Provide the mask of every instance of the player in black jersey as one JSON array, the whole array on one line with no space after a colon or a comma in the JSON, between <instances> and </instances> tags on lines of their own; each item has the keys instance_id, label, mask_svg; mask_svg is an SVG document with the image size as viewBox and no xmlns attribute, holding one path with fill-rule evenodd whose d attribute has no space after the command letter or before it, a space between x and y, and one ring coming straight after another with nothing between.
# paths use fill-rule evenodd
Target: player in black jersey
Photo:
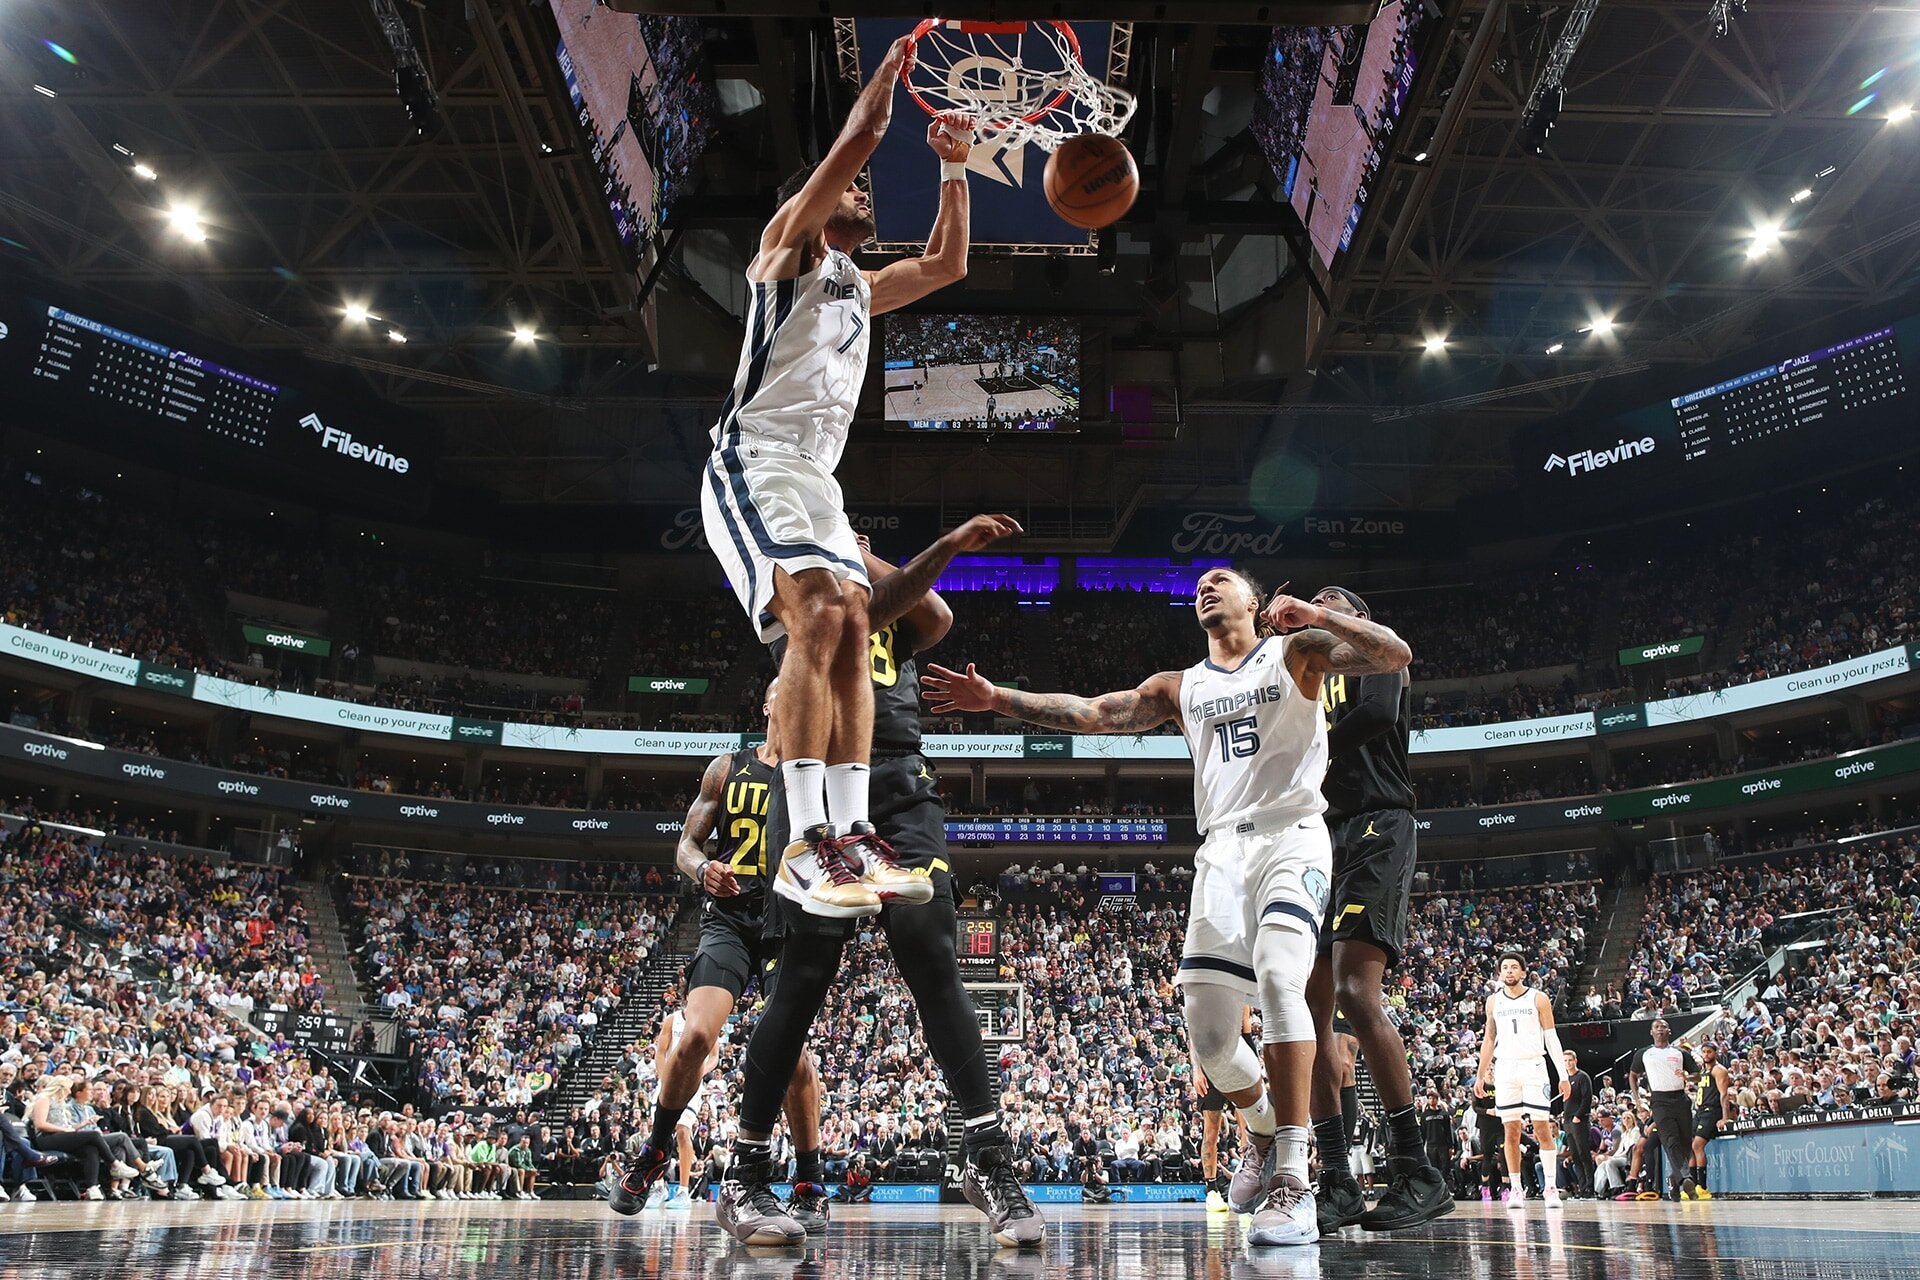
<instances>
[{"instance_id":1,"label":"player in black jersey","mask_svg":"<svg viewBox=\"0 0 1920 1280\"><path fill-rule=\"evenodd\" d=\"M954 554L1002 537L1007 517L978 517L899 569L880 560L860 540L872 588L869 668L875 702L872 773L869 786L871 824L856 824L847 836L876 846L897 866L931 882L931 899L917 904L899 898L885 905L879 918L898 970L915 999L925 1037L964 1116L966 1156L962 1190L987 1215L996 1241L1008 1246L1037 1247L1044 1237L1044 1222L1020 1183L991 1079L977 1015L963 984L956 951L957 910L945 843L945 813L932 767L921 754L919 677L914 657L946 636L952 613L931 586ZM739 1139L716 1219L735 1235L730 1203L764 1203L768 1142L781 1091L839 968L854 922L811 913L786 896L774 896L773 908L782 913L787 934L780 961L780 981L747 1045ZM785 819L783 798L776 794L770 821L778 837ZM778 1227L763 1214L745 1219L764 1237Z\"/></svg>"},{"instance_id":2,"label":"player in black jersey","mask_svg":"<svg viewBox=\"0 0 1920 1280\"><path fill-rule=\"evenodd\" d=\"M774 740L771 713L778 680L769 685L762 713L768 717L769 739L759 747L714 757L703 775L700 792L686 817L676 851L676 867L704 892L699 947L685 974L684 1023L658 1065L659 1082L649 1138L609 1195L610 1207L623 1214L639 1213L653 1185L666 1171L683 1115L699 1091L703 1070L734 1007L757 975L764 993L774 989L780 930L770 927L767 882L771 798L780 791L778 743ZM819 1137L820 1091L814 1056L805 1052L791 1072L783 1103L797 1155L796 1179L785 1213L810 1232L826 1230L828 1200ZM716 855L706 852L710 838L715 838Z\"/></svg>"},{"instance_id":3,"label":"player in black jersey","mask_svg":"<svg viewBox=\"0 0 1920 1280\"><path fill-rule=\"evenodd\" d=\"M1700 1051L1700 1073L1693 1124L1691 1175L1696 1199L1711 1199L1707 1178L1707 1144L1719 1135L1721 1127L1733 1121L1730 1075L1726 1068L1718 1063L1718 1047L1708 1043Z\"/></svg>"},{"instance_id":4,"label":"player in black jersey","mask_svg":"<svg viewBox=\"0 0 1920 1280\"><path fill-rule=\"evenodd\" d=\"M1385 1012L1381 985L1405 945L1416 852L1413 791L1407 757L1410 728L1410 679L1401 671L1380 675L1327 677L1321 689L1328 726L1329 763L1322 789L1334 846L1332 894L1307 995L1319 1031L1311 1108L1323 1168L1317 1206L1323 1236L1357 1222L1368 1231L1409 1228L1453 1211L1445 1172L1429 1163L1417 1115L1405 1043ZM1336 1008L1358 1042L1382 1102L1389 1133L1389 1187L1371 1210L1346 1158L1350 1131L1342 1109L1342 1073L1353 1068L1335 1026ZM1345 588L1327 587L1312 602L1331 612L1372 619L1364 600Z\"/></svg>"}]
</instances>

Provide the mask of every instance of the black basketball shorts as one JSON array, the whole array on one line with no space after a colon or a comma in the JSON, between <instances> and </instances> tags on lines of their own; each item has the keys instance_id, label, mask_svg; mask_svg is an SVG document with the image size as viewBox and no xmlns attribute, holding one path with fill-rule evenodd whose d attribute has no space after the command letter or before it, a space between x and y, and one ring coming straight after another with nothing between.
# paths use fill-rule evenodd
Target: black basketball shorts
<instances>
[{"instance_id":1,"label":"black basketball shorts","mask_svg":"<svg viewBox=\"0 0 1920 1280\"><path fill-rule=\"evenodd\" d=\"M1333 827L1333 883L1326 921L1320 936L1320 950L1328 952L1337 941L1361 941L1385 951L1389 968L1394 967L1405 944L1417 855L1415 820L1410 810L1375 810L1343 820Z\"/></svg>"}]
</instances>

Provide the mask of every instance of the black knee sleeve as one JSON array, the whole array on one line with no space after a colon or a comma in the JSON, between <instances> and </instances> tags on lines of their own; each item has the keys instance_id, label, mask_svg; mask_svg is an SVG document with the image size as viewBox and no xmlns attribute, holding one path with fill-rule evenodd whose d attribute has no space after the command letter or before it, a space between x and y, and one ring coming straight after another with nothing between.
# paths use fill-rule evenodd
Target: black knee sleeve
<instances>
[{"instance_id":1,"label":"black knee sleeve","mask_svg":"<svg viewBox=\"0 0 1920 1280\"><path fill-rule=\"evenodd\" d=\"M926 906L888 912L886 928L894 959L915 1000L924 1037L942 1069L949 1088L968 1120L998 1111L998 1103L991 1084L978 1017L960 974L955 946L957 912L950 896L939 894Z\"/></svg>"},{"instance_id":2,"label":"black knee sleeve","mask_svg":"<svg viewBox=\"0 0 1920 1280\"><path fill-rule=\"evenodd\" d=\"M778 982L746 1047L740 1119L741 1130L754 1134L771 1133L807 1038L840 966L843 944L839 938L790 933L779 957Z\"/></svg>"}]
</instances>

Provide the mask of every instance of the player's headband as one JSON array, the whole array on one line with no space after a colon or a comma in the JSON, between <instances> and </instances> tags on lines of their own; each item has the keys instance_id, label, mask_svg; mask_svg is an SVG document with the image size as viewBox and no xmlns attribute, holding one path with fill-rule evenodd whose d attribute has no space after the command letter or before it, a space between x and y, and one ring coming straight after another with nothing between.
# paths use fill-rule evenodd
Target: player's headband
<instances>
[{"instance_id":1,"label":"player's headband","mask_svg":"<svg viewBox=\"0 0 1920 1280\"><path fill-rule=\"evenodd\" d=\"M1332 591L1344 597L1357 613L1371 618L1371 612L1363 599L1354 592L1343 587L1335 586L1329 586L1323 588L1317 595Z\"/></svg>"}]
</instances>

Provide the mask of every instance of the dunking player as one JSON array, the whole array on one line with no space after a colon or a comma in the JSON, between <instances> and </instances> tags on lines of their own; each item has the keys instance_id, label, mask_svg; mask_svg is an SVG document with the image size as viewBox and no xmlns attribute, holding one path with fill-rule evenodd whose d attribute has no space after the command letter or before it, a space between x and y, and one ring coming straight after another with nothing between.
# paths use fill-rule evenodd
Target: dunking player
<instances>
[{"instance_id":1,"label":"dunking player","mask_svg":"<svg viewBox=\"0 0 1920 1280\"><path fill-rule=\"evenodd\" d=\"M1229 1099L1208 1077L1190 1040L1189 1047L1193 1070L1193 1083L1202 1118L1201 1168L1207 1190L1205 1203L1208 1212L1227 1212L1229 1187L1227 1178L1219 1174L1219 1145ZM1242 1010L1241 1036L1251 1050L1255 1045L1250 1005ZM1239 1121L1241 1146L1249 1140L1244 1119Z\"/></svg>"},{"instance_id":2,"label":"dunking player","mask_svg":"<svg viewBox=\"0 0 1920 1280\"><path fill-rule=\"evenodd\" d=\"M1177 718L1194 761L1196 814L1206 837L1196 855L1190 919L1179 974L1189 1037L1207 1076L1241 1111L1250 1136L1229 1190L1236 1211L1259 1207L1248 1238L1258 1244L1307 1244L1318 1239L1314 1196L1308 1184L1309 1100L1316 1036L1305 994L1331 881L1331 849L1320 790L1328 749L1319 696L1326 676L1393 672L1407 667L1411 651L1393 632L1365 618L1339 613L1281 594L1262 611L1260 587L1245 573L1215 568L1198 579L1194 612L1208 639L1208 658L1185 670L1154 674L1136 688L1091 698L997 688L970 664L964 674L930 664L926 680L938 712L988 710L1077 733L1140 733ZM1258 1058L1239 1037L1245 1003L1257 993L1261 1001L1267 1092ZM1260 637L1259 624L1295 633L1276 641Z\"/></svg>"},{"instance_id":3,"label":"dunking player","mask_svg":"<svg viewBox=\"0 0 1920 1280\"><path fill-rule=\"evenodd\" d=\"M931 585L953 557L1020 531L1010 516L976 516L899 570L860 548L875 583L870 615L878 628L868 640L867 674L876 700L872 828L867 837L878 851L924 885L927 894L916 904L903 894L887 905L879 919L895 962L916 1003L925 1037L963 1116L967 1159L962 1185L968 1200L987 1214L995 1240L1006 1246L1039 1246L1045 1224L1020 1184L992 1085L976 1012L963 985L955 946L957 913L946 857L945 814L932 769L921 754L919 678L914 657L946 636L953 616ZM720 1194L716 1218L722 1227L747 1244L799 1243L806 1233L768 1188L768 1145L779 1100L840 965L852 921L813 914L790 902L781 904L787 936L779 963L779 981L748 1043L735 1159ZM783 799L776 795L769 821L777 832L786 820Z\"/></svg>"},{"instance_id":4,"label":"dunking player","mask_svg":"<svg viewBox=\"0 0 1920 1280\"><path fill-rule=\"evenodd\" d=\"M734 385L711 434L715 446L700 487L704 531L763 642L788 637L777 717L783 749L782 782L797 838L781 859L774 889L817 914L845 918L878 912L882 900L906 894L925 902L925 884L887 864L877 847L850 838L867 818L873 702L866 664L870 584L833 473L842 454L865 373L873 315L904 306L966 275L970 211L965 165L975 122L963 113L943 113L930 123L927 142L942 162L939 211L923 256L865 273L848 256L874 236L874 222L855 180L890 124L893 97L910 44L905 38L891 47L823 161L789 178L747 273L751 296L743 347Z\"/></svg>"},{"instance_id":5,"label":"dunking player","mask_svg":"<svg viewBox=\"0 0 1920 1280\"><path fill-rule=\"evenodd\" d=\"M656 1057L659 1081L648 1139L609 1196L610 1207L623 1214L636 1214L645 1206L651 1187L667 1170L670 1146L678 1146L683 1190L691 1188L691 1130L702 1080L714 1065L725 1023L756 974L764 995L775 989L779 930L769 918L766 884L771 799L776 791L779 745L771 711L777 703L778 680L769 685L762 711L768 717L769 737L761 746L715 757L704 772L700 790L686 817L676 851L676 867L703 890L700 943L685 977L686 999L677 1024L664 1028ZM819 1082L811 1053L800 1058L785 1095L785 1110L799 1165L786 1214L812 1232L825 1231L829 1211L819 1143ZM705 846L717 834L717 856L709 857Z\"/></svg>"},{"instance_id":6,"label":"dunking player","mask_svg":"<svg viewBox=\"0 0 1920 1280\"><path fill-rule=\"evenodd\" d=\"M1527 986L1525 960L1518 952L1503 952L1498 969L1500 987L1487 999L1487 1019L1474 1095L1485 1098L1491 1083L1496 1113L1503 1124L1508 1178L1507 1209L1520 1212L1525 1208L1521 1155L1521 1133L1524 1120L1531 1116L1541 1152L1544 1199L1549 1210L1563 1207L1556 1186L1557 1168L1551 1094L1558 1086L1549 1080L1563 1071L1564 1054L1557 1036L1550 1002L1544 992Z\"/></svg>"},{"instance_id":7,"label":"dunking player","mask_svg":"<svg viewBox=\"0 0 1920 1280\"><path fill-rule=\"evenodd\" d=\"M1453 1211L1453 1202L1444 1172L1426 1161L1405 1043L1384 1010L1382 988L1385 972L1394 967L1405 944L1416 855L1415 801L1407 755L1411 723L1409 676L1401 671L1356 677L1333 675L1321 684L1330 758L1323 790L1334 848L1333 894L1308 994L1319 1038L1313 1093L1313 1125L1323 1167L1317 1207L1323 1234L1357 1223L1369 1231L1409 1228ZM1336 1007L1367 1062L1387 1118L1389 1188L1370 1210L1346 1160L1352 1125L1344 1105L1355 1065L1350 1045L1337 1044ZM1343 587L1325 587L1313 602L1331 612L1371 619L1365 600Z\"/></svg>"}]
</instances>

